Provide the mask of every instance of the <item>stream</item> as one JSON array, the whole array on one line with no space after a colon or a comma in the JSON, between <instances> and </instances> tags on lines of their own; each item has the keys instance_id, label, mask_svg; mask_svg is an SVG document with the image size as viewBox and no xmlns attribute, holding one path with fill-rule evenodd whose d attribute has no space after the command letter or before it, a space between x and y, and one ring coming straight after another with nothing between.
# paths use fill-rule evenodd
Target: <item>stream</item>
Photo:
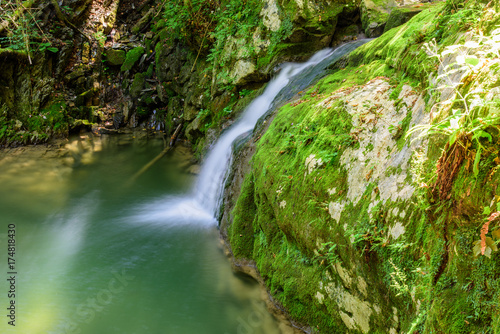
<instances>
[{"instance_id":1,"label":"stream","mask_svg":"<svg viewBox=\"0 0 500 334\"><path fill-rule=\"evenodd\" d=\"M264 290L253 280L233 273L220 245L216 216L228 167L231 162L231 147L235 140L250 133L259 119L271 109L276 96L285 100L306 87L333 61L366 41L358 41L333 50L322 50L304 64L284 64L276 78L269 83L263 94L249 105L239 121L225 131L211 150L198 177L187 172L189 151L180 145L131 184L127 180L162 150L163 141L114 136L95 139L85 136L77 138L58 152L42 149L29 154L22 149L11 155L2 155L0 159L0 242L3 253L1 267L4 275L0 285L1 306L3 310L0 333L43 334L47 333L130 334L264 333L269 334L290 332L290 327L276 321L266 308ZM7 239L15 239L14 265L9 269L7 265ZM15 327L8 323L9 306L15 300ZM14 285L15 297L8 297L8 292ZM8 229L16 231L14 237L8 237ZM9 280L13 271L14 283Z\"/></svg>"}]
</instances>

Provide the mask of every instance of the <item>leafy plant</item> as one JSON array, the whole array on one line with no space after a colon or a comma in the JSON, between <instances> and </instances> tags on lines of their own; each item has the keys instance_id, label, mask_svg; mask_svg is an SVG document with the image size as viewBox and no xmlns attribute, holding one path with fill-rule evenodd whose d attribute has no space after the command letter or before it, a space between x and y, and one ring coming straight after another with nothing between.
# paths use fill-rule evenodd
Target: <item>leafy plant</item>
<instances>
[{"instance_id":1,"label":"leafy plant","mask_svg":"<svg viewBox=\"0 0 500 334\"><path fill-rule=\"evenodd\" d=\"M391 281L391 285L390 285L396 292L396 296L404 295L409 294L410 290L408 285L407 282L407 275L399 268L395 265L392 259L388 259L389 263L390 263L394 270L390 273Z\"/></svg>"},{"instance_id":2,"label":"leafy plant","mask_svg":"<svg viewBox=\"0 0 500 334\"><path fill-rule=\"evenodd\" d=\"M337 253L337 244L333 242L329 242L325 243L322 243L318 249L319 250L314 250L315 258L314 260L322 265L326 262L332 264L339 262L340 262L340 258Z\"/></svg>"},{"instance_id":3,"label":"leafy plant","mask_svg":"<svg viewBox=\"0 0 500 334\"><path fill-rule=\"evenodd\" d=\"M106 40L106 37L102 31L98 31L93 34L93 36L98 42L101 47L105 47L104 46Z\"/></svg>"},{"instance_id":4,"label":"leafy plant","mask_svg":"<svg viewBox=\"0 0 500 334\"><path fill-rule=\"evenodd\" d=\"M487 101L485 97L486 92L480 88L469 90L460 88L466 86L472 81L488 57L498 57L500 48L500 28L492 32L492 37L486 37L481 35L475 36L475 40L469 41L463 44L459 44L446 47L441 53L435 40L424 44L427 54L438 59L443 72L436 79L438 86L434 89L440 92L450 88L454 94L447 100L437 104L433 108L443 106L442 112L448 111L449 115L436 123L415 126L407 132L406 139L416 132L420 132L419 138L424 136L441 135L446 136L448 144L447 149L454 149L455 142L463 147L465 151L471 150L473 146L467 143L472 142L475 148L475 156L473 166L473 174L477 177L479 173L479 164L482 153L487 151L483 141L492 142L492 137L488 130L491 126L500 131L500 115L499 104L497 100ZM455 56L456 61L445 64L444 60ZM458 76L459 80L454 79Z\"/></svg>"}]
</instances>

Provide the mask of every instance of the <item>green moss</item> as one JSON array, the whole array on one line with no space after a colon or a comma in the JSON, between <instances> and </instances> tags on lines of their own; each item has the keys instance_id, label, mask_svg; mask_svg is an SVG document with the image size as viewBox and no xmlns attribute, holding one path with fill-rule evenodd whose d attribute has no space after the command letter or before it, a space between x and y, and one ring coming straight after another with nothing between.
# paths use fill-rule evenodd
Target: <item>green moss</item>
<instances>
[{"instance_id":1,"label":"green moss","mask_svg":"<svg viewBox=\"0 0 500 334\"><path fill-rule=\"evenodd\" d=\"M234 256L237 258L251 258L252 256L254 243L254 230L253 223L256 213L256 206L254 200L254 188L253 175L249 174L245 178L240 195L238 199L237 204L233 212L233 222L229 228L229 239L231 243Z\"/></svg>"},{"instance_id":2,"label":"green moss","mask_svg":"<svg viewBox=\"0 0 500 334\"><path fill-rule=\"evenodd\" d=\"M347 88L364 84L368 81L377 77L392 77L395 73L394 69L389 66L382 61L376 60L368 64L357 67L349 66L343 69L337 71L321 80L314 86L313 90L314 90L321 94L334 91L340 89Z\"/></svg>"},{"instance_id":3,"label":"green moss","mask_svg":"<svg viewBox=\"0 0 500 334\"><path fill-rule=\"evenodd\" d=\"M121 71L128 71L132 69L135 64L143 54L144 54L145 50L143 47L135 47L127 52L125 60L122 65L121 67Z\"/></svg>"},{"instance_id":4,"label":"green moss","mask_svg":"<svg viewBox=\"0 0 500 334\"><path fill-rule=\"evenodd\" d=\"M140 97L141 92L144 87L146 75L142 73L136 73L134 77L134 79L130 87L129 94L130 92L131 97L136 98Z\"/></svg>"},{"instance_id":5,"label":"green moss","mask_svg":"<svg viewBox=\"0 0 500 334\"><path fill-rule=\"evenodd\" d=\"M416 15L420 12L428 9L434 5L432 3L428 3L417 7L413 5L398 7L394 8L387 19L386 25L383 32L386 32L393 28L400 26L406 22L412 17Z\"/></svg>"},{"instance_id":6,"label":"green moss","mask_svg":"<svg viewBox=\"0 0 500 334\"><path fill-rule=\"evenodd\" d=\"M126 52L123 50L119 50L111 49L106 51L106 60L109 64L114 66L121 65L123 64L126 58Z\"/></svg>"},{"instance_id":7,"label":"green moss","mask_svg":"<svg viewBox=\"0 0 500 334\"><path fill-rule=\"evenodd\" d=\"M432 61L429 61L428 56L422 51L422 46L423 42L430 40L432 34L436 28L434 22L445 5L441 3L437 3L430 8L415 16L407 23L399 27L390 30L378 38L360 47L351 53L349 57L350 65L355 66L362 64L368 64L376 60L380 60L390 67L403 71L417 79L423 81L427 81L427 74L434 65Z\"/></svg>"},{"instance_id":8,"label":"green moss","mask_svg":"<svg viewBox=\"0 0 500 334\"><path fill-rule=\"evenodd\" d=\"M349 135L353 126L344 99L332 100L330 105L319 103L338 89L347 90L380 76L385 76L394 86L390 96L400 113L405 101L399 97L404 84L425 87L429 72L435 71L436 62L421 51L424 42L436 37L442 23L460 19L456 12L448 11L449 4L439 3L425 10L400 28L396 28L352 53L348 67L330 74L280 109L266 133L260 138L252 162L251 187L247 179L233 214L239 217L231 238L235 239L241 256L253 258L271 293L297 321L307 323L324 334L348 331L339 315L341 311L351 316L342 306L343 293L359 294L360 288L353 283L360 276L368 282L370 293L364 300L383 309L379 314L372 313L369 333L388 332L389 327L405 333L499 333L500 273L499 251L492 254L492 259L472 256L472 248L487 217L481 214L484 206L494 206L500 191L496 186L500 180L497 163L498 144L491 143L480 162L480 172L477 178L471 176L469 156L461 166L449 198L441 200L435 196L436 165L443 146L443 139L431 138L425 160L418 161L418 154L386 170L386 176L397 176L394 191L411 184L415 189L411 197L404 200L382 199L376 179L368 184L363 194L354 202L349 201L348 164L340 163L340 157L348 150L361 145ZM408 130L414 111L410 110L402 121L390 132L400 151L406 146L404 135ZM337 245L332 255L353 281L347 282L332 263L317 260L326 257L321 253L325 243ZM438 41L445 45L458 37L440 33ZM398 322L394 325L392 306L398 310ZM404 229L402 234L394 234L397 224ZM343 207L339 216L333 214L337 205ZM420 173L406 173L406 164L413 171L421 169ZM376 159L362 161L367 165L378 163ZM328 284L331 289L328 295L321 287ZM366 145L365 154L374 147ZM245 207L251 214L244 218ZM396 160L398 152L389 152Z\"/></svg>"},{"instance_id":9,"label":"green moss","mask_svg":"<svg viewBox=\"0 0 500 334\"><path fill-rule=\"evenodd\" d=\"M147 71L144 73L146 77L147 78L151 78L154 73L154 65L152 62L148 67Z\"/></svg>"}]
</instances>

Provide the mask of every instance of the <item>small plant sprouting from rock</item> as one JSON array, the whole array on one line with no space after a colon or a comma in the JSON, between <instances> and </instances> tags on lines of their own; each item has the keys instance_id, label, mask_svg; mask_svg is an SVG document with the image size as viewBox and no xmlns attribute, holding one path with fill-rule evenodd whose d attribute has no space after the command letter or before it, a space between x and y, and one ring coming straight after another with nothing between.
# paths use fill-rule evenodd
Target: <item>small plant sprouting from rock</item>
<instances>
[{"instance_id":1,"label":"small plant sprouting from rock","mask_svg":"<svg viewBox=\"0 0 500 334\"><path fill-rule=\"evenodd\" d=\"M340 258L337 253L336 251L337 247L337 244L333 242L325 242L327 243L322 243L318 249L319 250L314 250L315 258L313 259L321 265L328 264L333 264L339 262L340 262Z\"/></svg>"},{"instance_id":2,"label":"small plant sprouting from rock","mask_svg":"<svg viewBox=\"0 0 500 334\"><path fill-rule=\"evenodd\" d=\"M494 58L498 58L500 47L500 28L492 32L491 37L485 37L480 33L472 36L472 40L463 44L451 45L440 52L435 40L424 44L425 51L431 57L437 57L442 74L438 74L435 79L435 87L430 87L445 97L444 101L435 104L431 111L436 113L449 115L431 124L415 126L408 131L406 138L410 137L417 132L421 133L413 140L426 136L445 136L447 142L441 157L438 162L438 179L433 189L439 189L439 196L443 201L449 198L453 182L464 160L472 161L472 168L475 178L479 176L479 165L482 155L489 151L488 144L494 142L490 131L500 132L500 106L497 100L488 95L486 88L472 85L484 66Z\"/></svg>"},{"instance_id":3,"label":"small plant sprouting from rock","mask_svg":"<svg viewBox=\"0 0 500 334\"><path fill-rule=\"evenodd\" d=\"M389 263L390 263L394 270L394 271L390 273L391 281L392 284L390 285L396 292L396 296L404 295L409 294L410 290L408 285L407 282L407 278L406 274L397 267L392 260L393 259L389 259Z\"/></svg>"}]
</instances>

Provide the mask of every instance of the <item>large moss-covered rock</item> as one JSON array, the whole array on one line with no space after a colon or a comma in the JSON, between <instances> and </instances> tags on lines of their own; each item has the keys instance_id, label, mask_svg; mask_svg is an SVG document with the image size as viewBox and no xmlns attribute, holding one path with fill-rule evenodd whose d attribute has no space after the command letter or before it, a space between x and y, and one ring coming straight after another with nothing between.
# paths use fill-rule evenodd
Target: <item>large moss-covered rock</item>
<instances>
[{"instance_id":1,"label":"large moss-covered rock","mask_svg":"<svg viewBox=\"0 0 500 334\"><path fill-rule=\"evenodd\" d=\"M483 14L482 21L500 20L487 8L470 2L462 13L441 4L414 17L406 24L361 47L350 56L347 67L328 76L279 110L266 131L266 124L236 157L243 162L234 171L226 193L237 197L226 202L221 227L223 236L229 240L234 256L257 267L275 301L285 308L298 323L306 323L320 333L445 333L498 332L500 328L498 301L500 297L500 255L493 241L500 238L500 224L495 221L499 191L496 186L500 178L498 174L498 112L500 104L493 99L500 89L498 77L500 62L487 55L488 44L463 43L462 48L468 52L470 65L452 73L447 66L456 60L454 53L441 56L441 64L427 54L445 50L446 45L485 38L465 32L469 25L439 36L439 44L425 48L424 44L471 9ZM433 119L440 122L452 112L463 113L463 108L455 102L459 92L463 96L471 92L485 92L467 105L481 114L484 140L475 141L467 136L447 137L445 132L429 138L408 130L417 125L429 127ZM485 241L486 256L481 256L480 238ZM488 218L494 232L483 229ZM429 84L438 87L434 90L421 89ZM490 127L483 122L495 119Z\"/></svg>"},{"instance_id":2,"label":"large moss-covered rock","mask_svg":"<svg viewBox=\"0 0 500 334\"><path fill-rule=\"evenodd\" d=\"M116 66L121 65L125 62L126 58L126 52L125 50L115 49L107 49L105 53L105 58L108 63L113 66Z\"/></svg>"},{"instance_id":3,"label":"large moss-covered rock","mask_svg":"<svg viewBox=\"0 0 500 334\"><path fill-rule=\"evenodd\" d=\"M145 52L145 48L139 46L132 49L127 52L126 57L121 67L121 71L128 71L132 69L135 64Z\"/></svg>"},{"instance_id":4,"label":"large moss-covered rock","mask_svg":"<svg viewBox=\"0 0 500 334\"><path fill-rule=\"evenodd\" d=\"M130 96L133 98L137 98L141 96L141 92L144 87L145 81L145 74L141 73L137 73L136 75L135 73L134 79L130 87Z\"/></svg>"}]
</instances>

